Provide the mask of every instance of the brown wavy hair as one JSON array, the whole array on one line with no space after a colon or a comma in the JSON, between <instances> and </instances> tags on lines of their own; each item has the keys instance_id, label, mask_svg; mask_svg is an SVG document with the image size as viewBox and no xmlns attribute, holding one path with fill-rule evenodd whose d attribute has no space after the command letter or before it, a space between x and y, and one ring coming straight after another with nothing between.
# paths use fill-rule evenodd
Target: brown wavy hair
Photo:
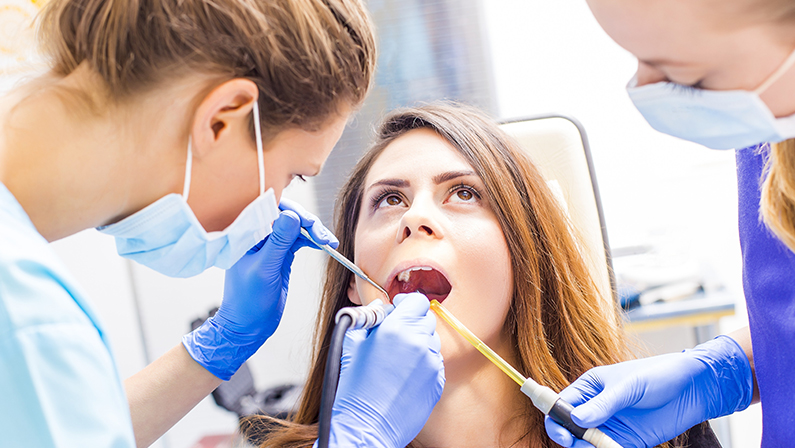
<instances>
[{"instance_id":1,"label":"brown wavy hair","mask_svg":"<svg viewBox=\"0 0 795 448\"><path fill-rule=\"evenodd\" d=\"M275 129L294 126L313 131L339 111L340 106L359 106L369 90L376 60L373 26L360 0L49 0L38 19L40 46L49 57L54 75L65 76L86 64L104 80L104 86L94 86L97 91L105 90L105 100L119 102L133 95L153 89L165 81L192 73L204 73L214 76L219 83L236 78L246 78L258 85L260 114L263 127Z\"/></svg>"},{"instance_id":2,"label":"brown wavy hair","mask_svg":"<svg viewBox=\"0 0 795 448\"><path fill-rule=\"evenodd\" d=\"M508 318L504 324L513 341L519 371L558 391L592 367L624 360L628 355L612 297L602 297L578 249L579 243L567 218L539 172L516 142L500 130L497 124L479 111L465 106L443 103L395 111L384 120L378 132L376 143L357 164L339 196L336 208L335 229L340 241L339 251L348 258L354 255L354 237L363 195L364 180L371 166L389 144L411 130L425 128L433 130L450 143L468 162L483 181L487 195L505 236L511 256L514 290ZM311 372L298 411L289 422L265 418L253 418L243 424L248 433L266 430L262 447L310 447L316 438L322 381L335 314L340 308L353 305L346 294L352 274L337 263L328 263L321 305L318 315ZM550 447L557 446L545 434L542 415L527 399L527 406L521 418L526 421L526 433L519 442L534 447Z\"/></svg>"}]
</instances>

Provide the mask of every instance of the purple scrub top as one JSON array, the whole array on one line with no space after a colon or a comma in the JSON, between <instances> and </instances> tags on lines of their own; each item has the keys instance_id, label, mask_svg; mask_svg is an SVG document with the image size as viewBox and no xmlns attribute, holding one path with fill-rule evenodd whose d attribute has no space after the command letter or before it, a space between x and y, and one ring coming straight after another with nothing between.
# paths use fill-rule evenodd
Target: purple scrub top
<instances>
[{"instance_id":1,"label":"purple scrub top","mask_svg":"<svg viewBox=\"0 0 795 448\"><path fill-rule=\"evenodd\" d=\"M795 426L795 412L791 403L795 397L795 255L763 224L759 210L762 176L769 149L768 144L736 151L738 185L739 227L743 262L743 281L753 346L755 370L761 397L763 417L762 448L793 446L792 430Z\"/></svg>"}]
</instances>

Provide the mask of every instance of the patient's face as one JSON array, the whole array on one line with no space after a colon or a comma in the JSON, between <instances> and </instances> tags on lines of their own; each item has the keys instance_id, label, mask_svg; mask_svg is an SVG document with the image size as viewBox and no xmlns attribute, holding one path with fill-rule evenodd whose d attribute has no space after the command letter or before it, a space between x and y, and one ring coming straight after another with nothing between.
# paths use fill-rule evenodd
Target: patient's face
<instances>
[{"instance_id":1,"label":"patient's face","mask_svg":"<svg viewBox=\"0 0 795 448\"><path fill-rule=\"evenodd\" d=\"M398 293L418 291L441 302L472 331L496 350L507 340L502 329L510 304L513 285L509 250L495 214L485 194L484 184L464 158L446 141L431 130L419 129L407 133L394 141L385 149L372 166L365 180L363 200L355 236L355 263L389 292L391 298ZM438 319L437 330L442 338L443 355L447 366L455 358L479 356L466 341L451 330L444 321ZM357 278L348 293L353 302L366 304L378 298L380 294L371 286Z\"/></svg>"}]
</instances>

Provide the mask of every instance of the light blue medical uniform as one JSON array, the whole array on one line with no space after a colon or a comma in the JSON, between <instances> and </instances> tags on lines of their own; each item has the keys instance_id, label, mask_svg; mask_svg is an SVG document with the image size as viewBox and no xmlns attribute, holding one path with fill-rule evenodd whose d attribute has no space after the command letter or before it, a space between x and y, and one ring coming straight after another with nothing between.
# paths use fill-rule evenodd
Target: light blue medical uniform
<instances>
[{"instance_id":1,"label":"light blue medical uniform","mask_svg":"<svg viewBox=\"0 0 795 448\"><path fill-rule=\"evenodd\" d=\"M26 213L6 187L0 183L0 446L18 448L78 447L85 448L135 447L128 403L103 331L81 290L42 236L38 233Z\"/></svg>"}]
</instances>

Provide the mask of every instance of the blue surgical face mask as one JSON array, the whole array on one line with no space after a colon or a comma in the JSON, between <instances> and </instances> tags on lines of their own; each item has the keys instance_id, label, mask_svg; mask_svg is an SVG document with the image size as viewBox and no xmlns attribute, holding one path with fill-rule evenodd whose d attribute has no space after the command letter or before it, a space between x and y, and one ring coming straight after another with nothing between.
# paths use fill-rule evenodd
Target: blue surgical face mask
<instances>
[{"instance_id":1,"label":"blue surgical face mask","mask_svg":"<svg viewBox=\"0 0 795 448\"><path fill-rule=\"evenodd\" d=\"M256 102L253 109L259 172L260 195L242 211L232 224L222 231L207 232L195 216L187 203L190 188L192 157L191 141L189 137L183 195L169 194L117 223L97 228L101 232L115 236L118 254L172 277L188 277L196 275L213 266L225 269L232 267L249 249L271 233L273 221L278 217L280 211L272 188L265 191L263 151L258 106Z\"/></svg>"},{"instance_id":2,"label":"blue surgical face mask","mask_svg":"<svg viewBox=\"0 0 795 448\"><path fill-rule=\"evenodd\" d=\"M637 79L633 78L627 86L627 90L631 99L639 111L654 129L673 136L698 143L713 149L723 149L742 148L765 142L778 142L795 137L795 115L777 119L759 96L784 74L795 62L795 52L793 52L778 69L754 91L734 90L694 90L669 82L661 82L636 88Z\"/></svg>"}]
</instances>

